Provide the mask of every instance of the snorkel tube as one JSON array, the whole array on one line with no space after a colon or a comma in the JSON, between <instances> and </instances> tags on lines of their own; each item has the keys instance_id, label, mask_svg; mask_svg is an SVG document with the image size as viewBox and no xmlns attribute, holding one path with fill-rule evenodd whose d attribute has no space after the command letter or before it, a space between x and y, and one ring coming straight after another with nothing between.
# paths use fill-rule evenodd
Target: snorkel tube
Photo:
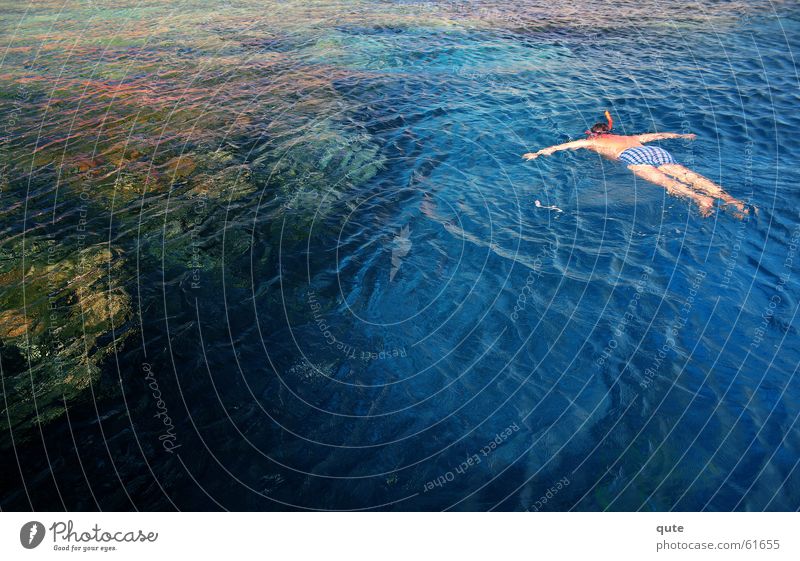
<instances>
[{"instance_id":1,"label":"snorkel tube","mask_svg":"<svg viewBox=\"0 0 800 561\"><path fill-rule=\"evenodd\" d=\"M608 126L608 132L610 132L613 128L613 120L611 115L609 111L607 109L604 114L607 120Z\"/></svg>"}]
</instances>

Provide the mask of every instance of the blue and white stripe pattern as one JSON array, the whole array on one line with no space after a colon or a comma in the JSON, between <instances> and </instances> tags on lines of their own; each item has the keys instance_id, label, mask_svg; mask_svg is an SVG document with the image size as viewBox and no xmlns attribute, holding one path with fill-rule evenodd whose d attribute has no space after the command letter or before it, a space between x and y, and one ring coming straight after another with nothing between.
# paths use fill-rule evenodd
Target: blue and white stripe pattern
<instances>
[{"instance_id":1,"label":"blue and white stripe pattern","mask_svg":"<svg viewBox=\"0 0 800 561\"><path fill-rule=\"evenodd\" d=\"M619 159L629 165L651 165L657 167L666 164L672 164L676 163L671 154L667 151L659 147L651 146L642 146L627 149L620 154Z\"/></svg>"}]
</instances>

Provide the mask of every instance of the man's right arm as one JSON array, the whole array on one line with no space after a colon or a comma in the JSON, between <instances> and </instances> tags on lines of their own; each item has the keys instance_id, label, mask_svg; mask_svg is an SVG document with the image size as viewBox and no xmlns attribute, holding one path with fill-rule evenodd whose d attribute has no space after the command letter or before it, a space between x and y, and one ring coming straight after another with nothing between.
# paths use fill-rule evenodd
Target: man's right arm
<instances>
[{"instance_id":1,"label":"man's right arm","mask_svg":"<svg viewBox=\"0 0 800 561\"><path fill-rule=\"evenodd\" d=\"M636 135L636 138L640 141L638 142L644 143L659 140L682 138L691 139L695 139L697 135L693 134L665 133L648 133L646 134Z\"/></svg>"}]
</instances>

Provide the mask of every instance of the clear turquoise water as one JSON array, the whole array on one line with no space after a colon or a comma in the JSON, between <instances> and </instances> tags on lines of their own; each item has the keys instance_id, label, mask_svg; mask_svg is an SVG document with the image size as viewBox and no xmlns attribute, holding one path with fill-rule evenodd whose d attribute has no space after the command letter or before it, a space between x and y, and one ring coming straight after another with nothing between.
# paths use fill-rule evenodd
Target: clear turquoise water
<instances>
[{"instance_id":1,"label":"clear turquoise water","mask_svg":"<svg viewBox=\"0 0 800 561\"><path fill-rule=\"evenodd\" d=\"M2 508L142 509L663 510L794 510L800 507L797 296L800 226L797 184L798 76L795 61L800 13L794 4L636 2L575 8L551 2L526 6L501 2L435 9L408 3L323 4L309 17L298 4L286 8L286 22L263 21L249 32L251 50L289 57L279 69L259 70L242 51L226 46L227 68L199 77L205 88L253 73L252 84L209 100L203 114L231 110L249 122L231 138L188 141L194 154L233 144L237 167L252 174L253 191L209 202L200 224L170 229L170 203L193 211L204 202L174 194L116 210L96 210L96 236L124 250L133 312L125 325L132 333L104 364L97 394L4 456L11 476L0 495ZM524 163L519 154L580 136L609 108L621 132L694 131L698 140L662 142L678 159L759 208L758 215L741 222L722 212L705 219L686 203L634 178L623 166L580 151ZM151 365L180 446L167 454L143 362ZM214 258L202 267L169 261L172 237ZM237 38L244 20L223 20L238 8L220 5L218 15L198 25L224 28L223 40ZM129 79L157 81L136 62ZM48 199L25 210L30 220L54 203ZM274 176L289 166L292 179L276 185ZM147 14L115 15L128 24ZM173 50L161 37L150 48ZM325 145L333 127L341 139ZM318 89L308 77L326 76ZM79 198L57 202L68 210ZM179 56L203 57L202 48Z\"/></svg>"}]
</instances>

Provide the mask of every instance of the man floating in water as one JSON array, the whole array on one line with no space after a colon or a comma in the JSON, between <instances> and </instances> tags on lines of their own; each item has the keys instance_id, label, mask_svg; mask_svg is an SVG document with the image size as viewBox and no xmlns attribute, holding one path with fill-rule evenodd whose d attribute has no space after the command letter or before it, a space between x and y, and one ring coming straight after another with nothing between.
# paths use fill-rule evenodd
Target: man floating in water
<instances>
[{"instance_id":1,"label":"man floating in water","mask_svg":"<svg viewBox=\"0 0 800 561\"><path fill-rule=\"evenodd\" d=\"M736 216L740 218L749 211L745 203L732 197L719 186L707 178L677 163L669 152L659 147L643 145L645 143L658 140L679 138L694 139L695 134L653 133L624 136L611 133L613 122L610 113L606 110L607 123L597 123L587 132L588 138L549 147L533 153L527 153L522 156L528 161L543 155L549 155L561 150L586 148L610 159L623 161L636 176L663 187L672 195L686 197L696 202L703 216L709 216L714 208L714 199L720 199L726 205L732 205L737 209Z\"/></svg>"}]
</instances>

